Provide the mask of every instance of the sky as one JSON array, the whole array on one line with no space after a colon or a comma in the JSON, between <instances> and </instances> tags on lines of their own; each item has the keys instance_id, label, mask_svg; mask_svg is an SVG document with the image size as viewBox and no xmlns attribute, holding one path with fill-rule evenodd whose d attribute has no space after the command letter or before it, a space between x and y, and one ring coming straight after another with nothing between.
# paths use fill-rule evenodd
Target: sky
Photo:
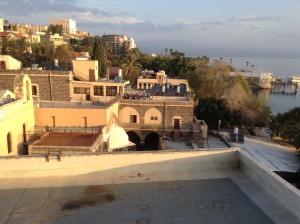
<instances>
[{"instance_id":1,"label":"sky","mask_svg":"<svg viewBox=\"0 0 300 224\"><path fill-rule=\"evenodd\" d=\"M289 58L296 61L292 65L291 72L300 72L300 20L300 0L150 0L30 0L0 0L0 16L12 23L16 23L40 25L49 25L50 18L71 18L77 22L77 29L89 32L94 35L113 34L127 35L134 38L138 47L145 53L163 53L166 47L184 52L189 56L204 56L229 58L233 57L244 58Z\"/></svg>"}]
</instances>

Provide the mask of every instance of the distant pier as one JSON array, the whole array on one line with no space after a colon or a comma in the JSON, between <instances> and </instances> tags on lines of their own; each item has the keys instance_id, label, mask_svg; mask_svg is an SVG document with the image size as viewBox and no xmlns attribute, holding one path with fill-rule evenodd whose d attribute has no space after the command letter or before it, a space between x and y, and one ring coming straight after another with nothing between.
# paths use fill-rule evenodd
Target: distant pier
<instances>
[{"instance_id":1,"label":"distant pier","mask_svg":"<svg viewBox=\"0 0 300 224\"><path fill-rule=\"evenodd\" d=\"M288 81L284 81L280 79L276 79L275 81L272 81L271 86L272 84L271 93L276 94L294 95L296 95L298 90L299 84L300 83L292 83Z\"/></svg>"}]
</instances>

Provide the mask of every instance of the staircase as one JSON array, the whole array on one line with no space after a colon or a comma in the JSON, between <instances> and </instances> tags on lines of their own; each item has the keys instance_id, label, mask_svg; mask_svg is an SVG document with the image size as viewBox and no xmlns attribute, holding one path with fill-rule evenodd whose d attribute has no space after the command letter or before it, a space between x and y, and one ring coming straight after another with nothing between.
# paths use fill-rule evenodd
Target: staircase
<instances>
[{"instance_id":1,"label":"staircase","mask_svg":"<svg viewBox=\"0 0 300 224\"><path fill-rule=\"evenodd\" d=\"M204 140L202 132L200 129L199 125L196 123L197 124L193 124L192 127L192 137L194 141L199 148L204 148Z\"/></svg>"}]
</instances>

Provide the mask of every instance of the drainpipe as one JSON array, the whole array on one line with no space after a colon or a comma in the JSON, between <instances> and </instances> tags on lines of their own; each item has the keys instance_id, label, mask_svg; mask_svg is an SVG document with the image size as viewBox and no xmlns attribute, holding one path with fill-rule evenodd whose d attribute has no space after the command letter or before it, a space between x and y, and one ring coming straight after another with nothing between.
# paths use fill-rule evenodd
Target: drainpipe
<instances>
[{"instance_id":1,"label":"drainpipe","mask_svg":"<svg viewBox=\"0 0 300 224\"><path fill-rule=\"evenodd\" d=\"M52 92L52 84L51 77L51 73L49 73L49 85L50 89L49 87L50 91L50 101L53 101Z\"/></svg>"},{"instance_id":2,"label":"drainpipe","mask_svg":"<svg viewBox=\"0 0 300 224\"><path fill-rule=\"evenodd\" d=\"M166 102L164 102L164 118L163 116L164 122L164 133L165 135L166 127L166 108L167 110Z\"/></svg>"}]
</instances>

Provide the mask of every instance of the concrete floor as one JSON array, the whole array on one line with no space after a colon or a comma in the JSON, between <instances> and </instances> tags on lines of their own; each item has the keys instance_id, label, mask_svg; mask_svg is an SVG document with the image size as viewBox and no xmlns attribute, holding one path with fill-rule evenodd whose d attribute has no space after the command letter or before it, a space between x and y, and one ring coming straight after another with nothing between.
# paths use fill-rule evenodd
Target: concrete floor
<instances>
[{"instance_id":1,"label":"concrete floor","mask_svg":"<svg viewBox=\"0 0 300 224\"><path fill-rule=\"evenodd\" d=\"M239 147L243 150L247 152L257 160L273 171L296 172L299 170L299 160L295 153L295 149L285 146L280 145L274 142L269 139L256 137L245 137L245 144L240 144L234 143L234 146Z\"/></svg>"},{"instance_id":2,"label":"concrete floor","mask_svg":"<svg viewBox=\"0 0 300 224\"><path fill-rule=\"evenodd\" d=\"M180 177L180 173L158 178L148 182L116 184L110 185L93 185L66 187L9 189L0 191L0 224L48 224L53 223L57 224L78 223L136 223L140 224L155 223L220 223L224 224L235 223L253 223L257 224L286 223L294 224L299 223L298 219L288 211L273 197L260 188L237 169L232 170L211 171ZM65 178L62 182L68 182L68 178Z\"/></svg>"}]
</instances>

